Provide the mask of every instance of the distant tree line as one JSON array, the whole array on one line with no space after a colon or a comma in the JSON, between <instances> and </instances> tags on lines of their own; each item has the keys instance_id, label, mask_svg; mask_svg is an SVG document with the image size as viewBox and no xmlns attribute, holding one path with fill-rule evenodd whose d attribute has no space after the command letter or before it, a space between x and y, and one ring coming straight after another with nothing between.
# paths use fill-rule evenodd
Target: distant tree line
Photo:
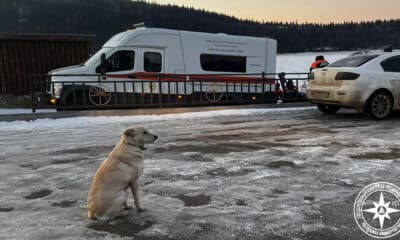
<instances>
[{"instance_id":1,"label":"distant tree line","mask_svg":"<svg viewBox=\"0 0 400 240\"><path fill-rule=\"evenodd\" d=\"M131 28L134 23L145 21L156 27L162 27L176 29L217 33L223 32L229 34L270 37L278 40L279 52L294 52L318 50L350 50L374 48L382 48L390 44L395 48L400 48L400 20L395 20L364 22L357 23L351 22L340 24L299 24L295 22L259 22L251 20L241 20L234 17L191 8L168 5L161 5L144 1L118 0L1 0L0 11L0 32L9 33L54 33L95 34L95 46L98 47L116 33Z\"/></svg>"}]
</instances>

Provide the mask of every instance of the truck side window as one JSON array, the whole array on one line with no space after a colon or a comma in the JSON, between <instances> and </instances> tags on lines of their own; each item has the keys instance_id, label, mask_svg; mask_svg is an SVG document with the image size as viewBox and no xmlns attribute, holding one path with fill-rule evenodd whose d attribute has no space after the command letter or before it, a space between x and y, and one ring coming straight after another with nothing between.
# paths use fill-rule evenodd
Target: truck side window
<instances>
[{"instance_id":1,"label":"truck side window","mask_svg":"<svg viewBox=\"0 0 400 240\"><path fill-rule=\"evenodd\" d=\"M206 71L225 72L232 72L245 73L247 68L247 59L246 57L238 56L218 55L210 54L201 54L200 59L202 69Z\"/></svg>"},{"instance_id":2,"label":"truck side window","mask_svg":"<svg viewBox=\"0 0 400 240\"><path fill-rule=\"evenodd\" d=\"M135 52L133 51L123 50L121 51L117 51L106 60L106 72L114 72L132 70L134 67ZM99 66L96 70L97 73L101 71Z\"/></svg>"},{"instance_id":3,"label":"truck side window","mask_svg":"<svg viewBox=\"0 0 400 240\"><path fill-rule=\"evenodd\" d=\"M394 57L396 58L389 59L385 61L381 64L385 72L400 72L400 57Z\"/></svg>"},{"instance_id":4,"label":"truck side window","mask_svg":"<svg viewBox=\"0 0 400 240\"><path fill-rule=\"evenodd\" d=\"M152 52L145 52L144 55L144 71L149 72L161 72L162 68L162 57L160 53Z\"/></svg>"}]
</instances>

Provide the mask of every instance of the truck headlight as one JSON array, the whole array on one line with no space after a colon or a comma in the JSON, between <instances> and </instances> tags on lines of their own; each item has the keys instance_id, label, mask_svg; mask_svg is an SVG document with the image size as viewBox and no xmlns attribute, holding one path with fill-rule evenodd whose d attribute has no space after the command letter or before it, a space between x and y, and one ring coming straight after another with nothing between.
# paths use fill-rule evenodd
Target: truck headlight
<instances>
[{"instance_id":1,"label":"truck headlight","mask_svg":"<svg viewBox=\"0 0 400 240\"><path fill-rule=\"evenodd\" d=\"M62 84L58 83L54 83L53 86L52 91L52 95L56 98L60 98L62 92L62 88L63 88Z\"/></svg>"},{"instance_id":2,"label":"truck headlight","mask_svg":"<svg viewBox=\"0 0 400 240\"><path fill-rule=\"evenodd\" d=\"M55 98L51 98L49 102L53 105L56 105L57 104L57 100Z\"/></svg>"}]
</instances>

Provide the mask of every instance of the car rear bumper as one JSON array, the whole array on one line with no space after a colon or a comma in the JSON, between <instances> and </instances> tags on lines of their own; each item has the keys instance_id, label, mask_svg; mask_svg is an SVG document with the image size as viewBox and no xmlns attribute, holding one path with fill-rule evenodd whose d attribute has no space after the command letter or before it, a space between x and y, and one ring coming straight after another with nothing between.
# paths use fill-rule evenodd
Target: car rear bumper
<instances>
[{"instance_id":1,"label":"car rear bumper","mask_svg":"<svg viewBox=\"0 0 400 240\"><path fill-rule=\"evenodd\" d=\"M309 88L307 92L307 96L309 100L313 103L322 104L327 104L340 106L350 108L358 109L362 109L364 105L362 99L362 95L361 91L357 90L353 90L336 88L329 89L325 88L314 88Z\"/></svg>"}]
</instances>

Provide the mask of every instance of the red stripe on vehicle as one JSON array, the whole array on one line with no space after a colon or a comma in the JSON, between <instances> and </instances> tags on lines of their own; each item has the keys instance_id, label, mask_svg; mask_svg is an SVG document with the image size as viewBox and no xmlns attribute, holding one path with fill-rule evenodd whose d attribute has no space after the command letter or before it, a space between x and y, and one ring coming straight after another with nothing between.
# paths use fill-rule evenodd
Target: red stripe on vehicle
<instances>
[{"instance_id":1,"label":"red stripe on vehicle","mask_svg":"<svg viewBox=\"0 0 400 240\"><path fill-rule=\"evenodd\" d=\"M255 77L233 76L229 76L217 75L219 76L211 75L194 75L172 74L158 74L142 72L137 73L121 75L106 75L106 77L110 78L138 80L158 81L167 82L191 81L208 82L219 82L228 83L259 84L263 83L268 84L275 84L275 79L271 78L267 78Z\"/></svg>"}]
</instances>

